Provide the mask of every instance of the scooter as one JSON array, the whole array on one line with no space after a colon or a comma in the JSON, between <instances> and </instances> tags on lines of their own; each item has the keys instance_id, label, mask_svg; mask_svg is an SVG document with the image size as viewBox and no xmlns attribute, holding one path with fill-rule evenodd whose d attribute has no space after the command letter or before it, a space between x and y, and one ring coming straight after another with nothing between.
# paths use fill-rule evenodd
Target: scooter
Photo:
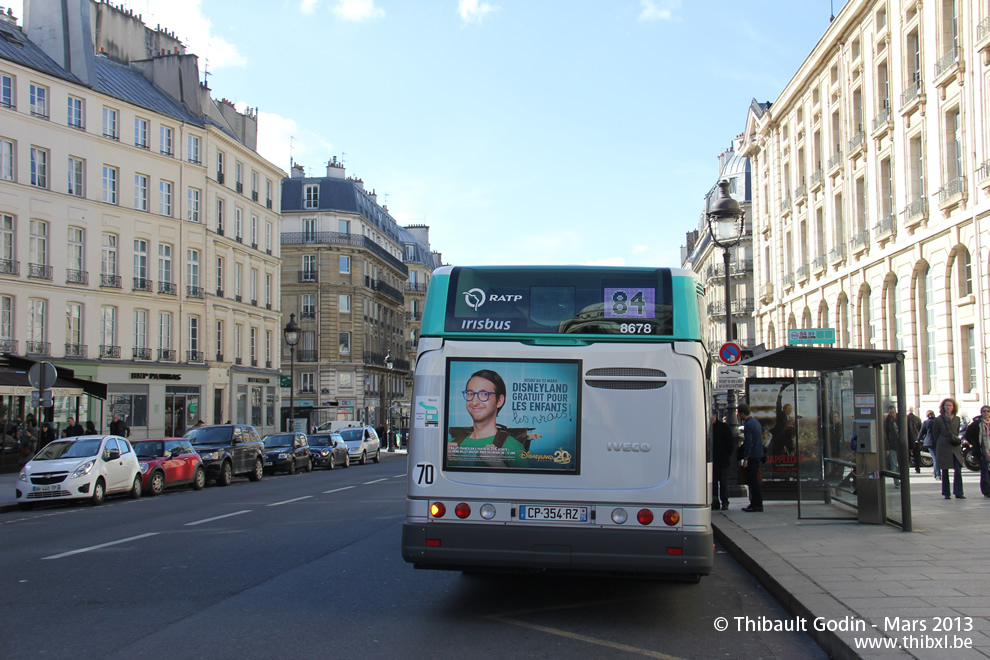
<instances>
[{"instance_id":1,"label":"scooter","mask_svg":"<svg viewBox=\"0 0 990 660\"><path fill-rule=\"evenodd\" d=\"M980 472L980 467L978 457L974 447L966 440L963 440L962 445L965 466L970 470L976 472Z\"/></svg>"}]
</instances>

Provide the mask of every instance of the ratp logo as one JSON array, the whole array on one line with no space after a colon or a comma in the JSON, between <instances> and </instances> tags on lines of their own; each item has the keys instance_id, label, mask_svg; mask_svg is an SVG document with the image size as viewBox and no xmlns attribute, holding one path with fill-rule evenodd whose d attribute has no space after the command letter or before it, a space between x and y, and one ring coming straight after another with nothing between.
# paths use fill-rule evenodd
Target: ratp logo
<instances>
[{"instance_id":1,"label":"ratp logo","mask_svg":"<svg viewBox=\"0 0 990 660\"><path fill-rule=\"evenodd\" d=\"M476 311L486 302L486 295L484 291L478 288L473 288L463 293L465 303L470 307Z\"/></svg>"}]
</instances>

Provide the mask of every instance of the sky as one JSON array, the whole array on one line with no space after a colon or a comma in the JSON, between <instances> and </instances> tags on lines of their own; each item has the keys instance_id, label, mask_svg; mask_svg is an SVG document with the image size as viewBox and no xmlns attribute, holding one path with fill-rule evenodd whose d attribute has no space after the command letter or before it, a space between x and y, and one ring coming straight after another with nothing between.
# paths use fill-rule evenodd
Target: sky
<instances>
[{"instance_id":1,"label":"sky","mask_svg":"<svg viewBox=\"0 0 990 660\"><path fill-rule=\"evenodd\" d=\"M718 180L718 157L743 130L751 100L774 101L810 53L846 0L349 0L113 0L142 15L147 25L160 25L175 33L208 69L212 96L259 109L259 153L288 173L291 161L306 167L307 176L324 176L329 159L343 160L348 176L362 179L401 225L428 224L431 245L448 264L590 264L640 266L678 266L686 232L698 227L705 195Z\"/></svg>"}]
</instances>

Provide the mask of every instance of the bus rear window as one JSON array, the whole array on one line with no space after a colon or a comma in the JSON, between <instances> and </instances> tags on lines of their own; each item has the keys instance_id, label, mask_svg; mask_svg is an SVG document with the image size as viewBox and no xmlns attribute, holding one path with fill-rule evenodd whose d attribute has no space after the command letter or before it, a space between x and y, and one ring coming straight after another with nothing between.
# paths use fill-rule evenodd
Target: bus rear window
<instances>
[{"instance_id":1,"label":"bus rear window","mask_svg":"<svg viewBox=\"0 0 990 660\"><path fill-rule=\"evenodd\" d=\"M451 272L445 331L472 333L620 335L673 335L671 276L669 269L595 269L574 267L506 268L458 267Z\"/></svg>"}]
</instances>

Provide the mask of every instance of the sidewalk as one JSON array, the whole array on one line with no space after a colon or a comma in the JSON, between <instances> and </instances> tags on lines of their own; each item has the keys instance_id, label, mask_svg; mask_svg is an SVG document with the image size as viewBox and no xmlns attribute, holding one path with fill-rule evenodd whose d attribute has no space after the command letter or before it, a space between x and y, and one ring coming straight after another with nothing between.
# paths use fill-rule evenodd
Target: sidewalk
<instances>
[{"instance_id":1,"label":"sidewalk","mask_svg":"<svg viewBox=\"0 0 990 660\"><path fill-rule=\"evenodd\" d=\"M912 475L913 532L905 533L891 526L863 525L853 522L797 520L797 502L766 502L764 513L747 513L739 510L749 502L737 498L729 511L712 514L717 540L775 596L794 617L806 617L808 632L832 658L986 658L990 651L990 630L985 623L990 611L990 499L981 496L978 473L964 471L965 500L945 500L929 468ZM859 631L814 632L812 622L817 616L834 623L865 621ZM866 650L856 647L856 639L898 640L898 650ZM952 648L954 637L972 640L972 650ZM937 630L936 617L952 617L950 631ZM923 646L902 651L905 636L912 635L911 643ZM966 617L972 617L972 631L959 631L959 623L966 624ZM841 514L845 508L827 507ZM900 623L900 631L891 628Z\"/></svg>"}]
</instances>

